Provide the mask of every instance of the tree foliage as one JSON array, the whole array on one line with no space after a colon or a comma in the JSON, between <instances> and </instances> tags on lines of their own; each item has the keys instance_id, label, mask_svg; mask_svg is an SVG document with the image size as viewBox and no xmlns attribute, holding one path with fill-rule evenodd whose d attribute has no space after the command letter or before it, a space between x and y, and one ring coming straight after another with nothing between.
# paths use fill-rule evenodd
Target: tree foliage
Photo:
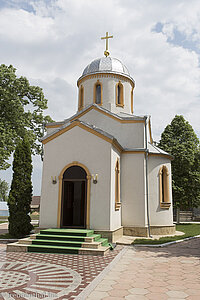
<instances>
[{"instance_id":1,"label":"tree foliage","mask_svg":"<svg viewBox=\"0 0 200 300\"><path fill-rule=\"evenodd\" d=\"M21 237L29 234L33 227L30 222L31 222L30 214L30 206L32 199L32 184L31 180L32 168L31 151L29 142L26 136L22 141L19 142L14 153L13 168L13 177L10 191L8 200L9 212L10 215L8 219L9 221L9 232L11 236L16 237Z\"/></svg>"},{"instance_id":2,"label":"tree foliage","mask_svg":"<svg viewBox=\"0 0 200 300\"><path fill-rule=\"evenodd\" d=\"M0 178L0 201L7 201L8 197L8 193L9 187L8 183L4 180L1 180Z\"/></svg>"},{"instance_id":3,"label":"tree foliage","mask_svg":"<svg viewBox=\"0 0 200 300\"><path fill-rule=\"evenodd\" d=\"M159 147L166 151L175 157L172 163L172 182L173 196L174 206L181 209L186 209L196 207L200 204L200 169L199 165L200 161L199 140L196 135L191 125L185 120L183 116L176 115L171 124L167 126L161 136Z\"/></svg>"},{"instance_id":4,"label":"tree foliage","mask_svg":"<svg viewBox=\"0 0 200 300\"><path fill-rule=\"evenodd\" d=\"M36 86L31 86L25 77L16 77L16 70L12 65L8 66L2 64L0 67L0 169L5 169L10 166L7 161L20 139L27 135L30 143L33 154L41 154L42 147L38 142L43 134L43 123L52 121L49 116L43 116L43 110L47 109L47 100L45 98L41 88Z\"/></svg>"}]
</instances>

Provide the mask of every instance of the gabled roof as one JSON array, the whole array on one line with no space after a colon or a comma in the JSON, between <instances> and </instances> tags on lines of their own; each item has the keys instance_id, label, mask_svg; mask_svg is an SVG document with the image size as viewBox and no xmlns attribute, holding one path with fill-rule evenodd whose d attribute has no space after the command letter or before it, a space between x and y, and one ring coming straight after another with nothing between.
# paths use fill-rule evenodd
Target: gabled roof
<instances>
[{"instance_id":1,"label":"gabled roof","mask_svg":"<svg viewBox=\"0 0 200 300\"><path fill-rule=\"evenodd\" d=\"M41 139L42 143L45 144L50 141L61 135L67 131L68 131L76 126L77 126L99 137L105 140L110 143L121 152L123 149L123 148L119 143L113 136L106 132L101 129L82 121L76 119L64 124L60 127L47 135Z\"/></svg>"},{"instance_id":2,"label":"gabled roof","mask_svg":"<svg viewBox=\"0 0 200 300\"><path fill-rule=\"evenodd\" d=\"M174 159L174 157L168 153L164 151L156 146L150 143L148 143L148 148L147 150L150 155L166 156L166 157L170 159ZM124 148L124 152L127 153L145 153L146 151L146 149L144 148L133 148L135 149L128 148Z\"/></svg>"},{"instance_id":3,"label":"gabled roof","mask_svg":"<svg viewBox=\"0 0 200 300\"><path fill-rule=\"evenodd\" d=\"M145 153L147 149L143 148L123 148L120 144L115 137L103 130L95 126L89 124L83 121L77 120L73 120L69 122L56 129L41 139L42 143L45 144L66 132L77 126L101 138L105 140L114 146L119 152L127 153ZM151 155L165 156L169 158L169 159L173 159L173 156L164 151L156 146L150 143L148 143L148 153Z\"/></svg>"},{"instance_id":4,"label":"gabled roof","mask_svg":"<svg viewBox=\"0 0 200 300\"><path fill-rule=\"evenodd\" d=\"M82 110L76 113L76 114L69 118L64 120L64 121L49 123L45 126L51 128L55 128L61 126L71 121L79 118L88 112L93 109L102 113L122 123L144 123L145 121L145 117L143 116L139 116L124 114L124 117L121 113L121 115L113 113L110 111L94 103L93 103Z\"/></svg>"},{"instance_id":5,"label":"gabled roof","mask_svg":"<svg viewBox=\"0 0 200 300\"><path fill-rule=\"evenodd\" d=\"M174 157L168 153L156 146L150 143L148 143L149 154L150 153L152 155L161 155L169 157L170 159L174 159Z\"/></svg>"}]
</instances>

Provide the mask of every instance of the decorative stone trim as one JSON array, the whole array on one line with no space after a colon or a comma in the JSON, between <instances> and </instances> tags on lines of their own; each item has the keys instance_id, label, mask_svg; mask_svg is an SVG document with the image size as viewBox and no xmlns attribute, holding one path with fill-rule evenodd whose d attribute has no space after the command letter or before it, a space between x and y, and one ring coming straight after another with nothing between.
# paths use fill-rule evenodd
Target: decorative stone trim
<instances>
[{"instance_id":1,"label":"decorative stone trim","mask_svg":"<svg viewBox=\"0 0 200 300\"><path fill-rule=\"evenodd\" d=\"M170 200L170 196L169 179L169 174L170 176L168 169L164 164L160 169L159 172L159 191L160 203L160 207L163 208L168 209L171 205Z\"/></svg>"},{"instance_id":2,"label":"decorative stone trim","mask_svg":"<svg viewBox=\"0 0 200 300\"><path fill-rule=\"evenodd\" d=\"M119 161L118 157L116 162L115 169L115 209L116 211L120 209L121 205L120 198L120 168Z\"/></svg>"},{"instance_id":3,"label":"decorative stone trim","mask_svg":"<svg viewBox=\"0 0 200 300\"><path fill-rule=\"evenodd\" d=\"M97 234L101 234L102 238L107 238L109 242L113 243L113 242L117 241L121 236L122 238L123 232L123 227L121 227L115 230L95 230L94 232Z\"/></svg>"},{"instance_id":4,"label":"decorative stone trim","mask_svg":"<svg viewBox=\"0 0 200 300\"><path fill-rule=\"evenodd\" d=\"M78 111L82 110L84 106L84 87L81 85L79 89L79 100L78 107Z\"/></svg>"},{"instance_id":5,"label":"decorative stone trim","mask_svg":"<svg viewBox=\"0 0 200 300\"><path fill-rule=\"evenodd\" d=\"M165 208L168 209L171 205L170 201L169 203L161 202L160 201L160 206L161 208Z\"/></svg>"},{"instance_id":6,"label":"decorative stone trim","mask_svg":"<svg viewBox=\"0 0 200 300\"><path fill-rule=\"evenodd\" d=\"M97 81L94 85L93 98L93 103L96 103L98 105L102 106L103 102L103 88L102 84L98 79ZM101 89L101 99L100 103L97 103L96 102L96 89L97 85L100 85Z\"/></svg>"},{"instance_id":7,"label":"decorative stone trim","mask_svg":"<svg viewBox=\"0 0 200 300\"><path fill-rule=\"evenodd\" d=\"M124 105L124 88L122 83L121 82L120 80L116 85L116 106L118 107L122 107L123 109Z\"/></svg>"},{"instance_id":8,"label":"decorative stone trim","mask_svg":"<svg viewBox=\"0 0 200 300\"><path fill-rule=\"evenodd\" d=\"M133 115L133 88L132 86L131 93L131 112Z\"/></svg>"},{"instance_id":9,"label":"decorative stone trim","mask_svg":"<svg viewBox=\"0 0 200 300\"><path fill-rule=\"evenodd\" d=\"M117 74L107 73L97 73L99 74L95 74L84 76L86 77L80 78L77 82L77 86L79 87L84 81L88 79L101 78L116 78L120 80L122 80L126 82L129 82L134 89L135 85L134 81L133 81L129 78L128 78L125 76Z\"/></svg>"},{"instance_id":10,"label":"decorative stone trim","mask_svg":"<svg viewBox=\"0 0 200 300\"><path fill-rule=\"evenodd\" d=\"M148 227L124 227L123 229L123 233L124 235L133 236L144 237L148 237ZM175 225L171 225L167 226L163 225L164 226L150 226L150 230L152 235L171 235L175 234Z\"/></svg>"}]
</instances>

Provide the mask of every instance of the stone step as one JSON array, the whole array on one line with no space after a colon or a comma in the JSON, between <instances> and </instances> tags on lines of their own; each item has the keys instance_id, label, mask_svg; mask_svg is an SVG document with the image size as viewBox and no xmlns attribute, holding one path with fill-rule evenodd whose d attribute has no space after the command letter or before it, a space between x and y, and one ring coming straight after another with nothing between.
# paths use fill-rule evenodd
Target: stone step
<instances>
[{"instance_id":1,"label":"stone step","mask_svg":"<svg viewBox=\"0 0 200 300\"><path fill-rule=\"evenodd\" d=\"M79 252L79 248L77 247L70 247L60 246L54 245L56 246L50 245L34 245L32 244L27 246L28 252L48 253L53 253L58 254L56 253L69 254L78 254Z\"/></svg>"},{"instance_id":2,"label":"stone step","mask_svg":"<svg viewBox=\"0 0 200 300\"><path fill-rule=\"evenodd\" d=\"M94 232L93 230L81 229L45 229L40 231L41 234L54 235L58 235L75 236L91 236Z\"/></svg>"},{"instance_id":3,"label":"stone step","mask_svg":"<svg viewBox=\"0 0 200 300\"><path fill-rule=\"evenodd\" d=\"M28 252L28 245L19 243L20 242L17 242L13 243L7 244L7 248L6 251L9 252Z\"/></svg>"},{"instance_id":4,"label":"stone step","mask_svg":"<svg viewBox=\"0 0 200 300\"><path fill-rule=\"evenodd\" d=\"M98 239L98 242L100 242L102 246L108 246L108 239L106 238L102 238Z\"/></svg>"},{"instance_id":5,"label":"stone step","mask_svg":"<svg viewBox=\"0 0 200 300\"><path fill-rule=\"evenodd\" d=\"M103 256L107 254L109 250L109 247L101 246L101 244L98 248L94 248L84 247L83 248L58 246L42 245L33 245L23 244L19 242L8 244L7 245L7 252L34 252L41 253L70 254L90 255L98 255Z\"/></svg>"},{"instance_id":6,"label":"stone step","mask_svg":"<svg viewBox=\"0 0 200 300\"><path fill-rule=\"evenodd\" d=\"M80 248L79 250L79 254L82 255L95 255L104 256L108 253L110 248L108 247L110 246L105 247L101 246L101 247L97 249L87 248Z\"/></svg>"},{"instance_id":7,"label":"stone step","mask_svg":"<svg viewBox=\"0 0 200 300\"><path fill-rule=\"evenodd\" d=\"M74 254L93 255L104 255L108 252L109 248L108 239L102 238L100 234L94 234L94 230L78 230L70 229L72 230L58 229L47 229L45 230L41 230L41 233L37 234L34 234L27 238L20 239L18 242L7 245L7 251L14 252L27 252L50 253Z\"/></svg>"},{"instance_id":8,"label":"stone step","mask_svg":"<svg viewBox=\"0 0 200 300\"><path fill-rule=\"evenodd\" d=\"M85 248L98 249L102 246L108 246L108 240L106 239L99 239L99 241L97 242L85 242L69 241L51 240L34 239L28 238L18 240L19 244L30 245L46 245L61 246L72 247Z\"/></svg>"},{"instance_id":9,"label":"stone step","mask_svg":"<svg viewBox=\"0 0 200 300\"><path fill-rule=\"evenodd\" d=\"M29 236L28 238L23 238L18 241L19 244L29 245L32 244L33 238L32 240Z\"/></svg>"},{"instance_id":10,"label":"stone step","mask_svg":"<svg viewBox=\"0 0 200 300\"><path fill-rule=\"evenodd\" d=\"M66 241L54 240L50 240L34 239L36 240L32 240L32 245L44 245L61 246L70 247L81 248L83 243L84 242L70 241Z\"/></svg>"},{"instance_id":11,"label":"stone step","mask_svg":"<svg viewBox=\"0 0 200 300\"><path fill-rule=\"evenodd\" d=\"M101 235L99 234L94 234L91 236L84 237L82 236L73 236L61 235L57 235L37 234L36 237L36 239L40 239L45 240L49 239L50 240L59 240L72 241L72 240L80 242L89 242L98 241L101 237Z\"/></svg>"}]
</instances>

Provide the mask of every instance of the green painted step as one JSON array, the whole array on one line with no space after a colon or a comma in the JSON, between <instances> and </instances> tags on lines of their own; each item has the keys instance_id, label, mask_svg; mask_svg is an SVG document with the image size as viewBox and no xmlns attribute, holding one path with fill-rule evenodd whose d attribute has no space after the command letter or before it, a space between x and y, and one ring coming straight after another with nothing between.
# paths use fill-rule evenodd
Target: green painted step
<instances>
[{"instance_id":1,"label":"green painted step","mask_svg":"<svg viewBox=\"0 0 200 300\"><path fill-rule=\"evenodd\" d=\"M106 238L101 238L97 241L102 243L100 244L103 246L108 246L108 239Z\"/></svg>"},{"instance_id":2,"label":"green painted step","mask_svg":"<svg viewBox=\"0 0 200 300\"><path fill-rule=\"evenodd\" d=\"M69 247L78 248L76 247L81 248L82 246L82 242L72 241L68 241L52 240L48 240L36 239L32 241L32 245L44 245L61 246Z\"/></svg>"},{"instance_id":3,"label":"green painted step","mask_svg":"<svg viewBox=\"0 0 200 300\"><path fill-rule=\"evenodd\" d=\"M88 237L92 238L96 242L100 242L102 246L108 246L108 239L101 238L101 234L94 234L94 230L80 229L58 229L47 229L41 230L39 234L36 235L36 239L32 239L32 244L28 246L28 252L60 253L67 254L79 254L79 249L83 249L82 245Z\"/></svg>"},{"instance_id":4,"label":"green painted step","mask_svg":"<svg viewBox=\"0 0 200 300\"><path fill-rule=\"evenodd\" d=\"M36 239L49 240L55 240L53 239L57 240L70 241L85 242L85 237L83 236L75 236L59 235L43 234L37 234L36 237ZM101 238L101 235L99 234L93 234L89 237L94 237L94 240L97 241Z\"/></svg>"},{"instance_id":5,"label":"green painted step","mask_svg":"<svg viewBox=\"0 0 200 300\"><path fill-rule=\"evenodd\" d=\"M40 233L42 234L59 235L76 236L83 236L87 237L92 235L94 232L93 230L81 229L44 229L46 230L41 230Z\"/></svg>"},{"instance_id":6,"label":"green painted step","mask_svg":"<svg viewBox=\"0 0 200 300\"><path fill-rule=\"evenodd\" d=\"M29 245L28 248L28 252L35 252L42 253L40 252L49 253L54 253L71 254L78 254L80 248L70 247L59 246L41 245Z\"/></svg>"},{"instance_id":7,"label":"green painted step","mask_svg":"<svg viewBox=\"0 0 200 300\"><path fill-rule=\"evenodd\" d=\"M83 242L73 241L64 241L58 240L40 239L36 239L32 241L32 245L52 245L56 246L56 245L60 246L73 247L82 247ZM108 246L108 239L106 239L100 238L102 239L98 239L98 243L99 241L101 244L101 246Z\"/></svg>"}]
</instances>

